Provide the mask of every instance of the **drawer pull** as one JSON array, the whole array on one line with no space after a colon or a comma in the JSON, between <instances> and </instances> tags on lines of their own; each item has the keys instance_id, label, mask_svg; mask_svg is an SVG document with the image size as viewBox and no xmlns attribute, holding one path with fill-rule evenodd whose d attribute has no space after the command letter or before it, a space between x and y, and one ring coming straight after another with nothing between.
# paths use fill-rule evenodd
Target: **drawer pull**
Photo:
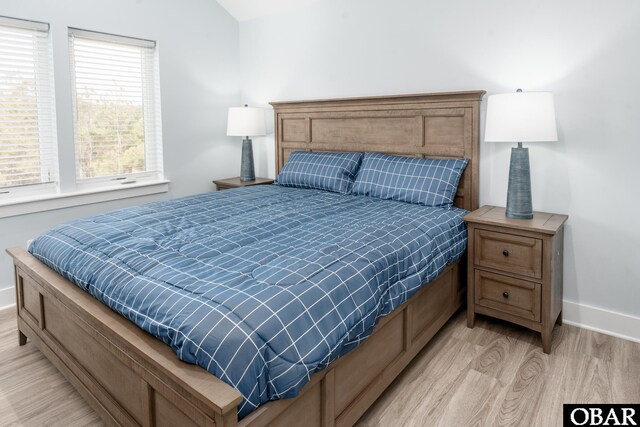
<instances>
[{"instance_id":1,"label":"drawer pull","mask_svg":"<svg viewBox=\"0 0 640 427\"><path fill-rule=\"evenodd\" d=\"M509 255L509 251L506 249L504 249L503 252L502 252L505 257L508 257Z\"/></svg>"},{"instance_id":2,"label":"drawer pull","mask_svg":"<svg viewBox=\"0 0 640 427\"><path fill-rule=\"evenodd\" d=\"M502 294L504 298L509 298L509 292L505 291L506 292L502 292L504 293Z\"/></svg>"}]
</instances>

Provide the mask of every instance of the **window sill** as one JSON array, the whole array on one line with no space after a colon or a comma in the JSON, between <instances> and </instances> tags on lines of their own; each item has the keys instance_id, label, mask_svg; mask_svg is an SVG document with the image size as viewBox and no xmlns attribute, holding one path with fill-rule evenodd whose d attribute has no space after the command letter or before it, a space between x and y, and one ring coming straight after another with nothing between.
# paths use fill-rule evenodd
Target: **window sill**
<instances>
[{"instance_id":1,"label":"window sill","mask_svg":"<svg viewBox=\"0 0 640 427\"><path fill-rule=\"evenodd\" d=\"M61 193L29 197L11 200L0 201L0 218L3 218L59 209L128 198L144 196L153 194L164 193L168 191L170 181L166 180L153 180L155 181L142 182L135 184L131 184L124 186L120 185L73 192L69 193Z\"/></svg>"}]
</instances>

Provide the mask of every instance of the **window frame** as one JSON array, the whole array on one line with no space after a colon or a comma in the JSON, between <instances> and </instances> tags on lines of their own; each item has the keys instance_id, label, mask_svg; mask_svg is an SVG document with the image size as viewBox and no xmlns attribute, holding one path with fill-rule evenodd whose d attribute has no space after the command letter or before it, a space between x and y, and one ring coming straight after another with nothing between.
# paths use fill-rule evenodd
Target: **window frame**
<instances>
[{"instance_id":1,"label":"window frame","mask_svg":"<svg viewBox=\"0 0 640 427\"><path fill-rule=\"evenodd\" d=\"M59 145L57 132L56 98L52 35L50 24L44 22L10 17L0 16L0 26L12 28L19 30L44 33L42 40L46 42L44 52L38 52L39 47L35 47L36 51L35 55L41 54L43 56L34 56L34 82L36 93L35 98L38 127L38 148L42 156L47 155L48 160L40 163L41 182L22 184L0 187L0 204L10 203L15 200L58 194L60 186L59 161L58 157ZM47 137L42 125L42 121L50 121L48 135ZM50 177L45 180L44 175ZM46 154L48 149L51 154Z\"/></svg>"},{"instance_id":2,"label":"window frame","mask_svg":"<svg viewBox=\"0 0 640 427\"><path fill-rule=\"evenodd\" d=\"M162 128L159 63L157 42L150 40L82 29L68 26L69 66L71 87L73 118L73 142L75 158L75 186L78 191L84 191L121 185L125 186L133 184L157 181L164 181L164 168ZM85 178L79 178L77 151L77 122L78 118L76 72L75 67L75 55L73 44L73 37L102 42L119 44L134 47L153 49L152 56L152 69L150 73L142 72L143 76L151 76L152 81L143 81L141 89L142 90L145 157L145 163L146 171ZM149 159L153 158L154 167L150 171L147 163ZM152 135L153 141L149 144L146 135ZM152 105L147 105L146 101L152 96ZM141 67L150 66L146 62Z\"/></svg>"}]
</instances>

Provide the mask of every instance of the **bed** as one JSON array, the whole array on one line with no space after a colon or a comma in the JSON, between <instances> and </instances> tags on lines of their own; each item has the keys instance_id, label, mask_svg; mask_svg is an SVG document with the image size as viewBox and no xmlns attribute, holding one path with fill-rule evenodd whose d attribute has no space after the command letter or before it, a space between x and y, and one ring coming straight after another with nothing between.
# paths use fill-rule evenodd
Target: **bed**
<instances>
[{"instance_id":1,"label":"bed","mask_svg":"<svg viewBox=\"0 0 640 427\"><path fill-rule=\"evenodd\" d=\"M248 188L154 204L108 214L67 225L35 241L34 256L20 249L9 250L15 261L19 338L22 345L29 336L110 425L293 425L303 415L307 423L317 425L352 425L464 301L463 251L461 209L425 214L424 209L371 198L271 186ZM415 156L469 158L469 162L456 195L456 206L469 210L477 207L478 108L483 92L460 93L355 99L275 103L277 171L294 151L369 151ZM265 399L252 395L242 376L234 378L228 365L236 363L249 369L260 369L237 354L250 354L238 340L236 352L216 370L219 359L197 357L208 348L199 336L191 341L183 334L159 333L164 324L151 314L160 311L147 301L166 300L173 306L186 298L181 294L173 301L161 285L168 275L199 290L210 274L250 277L243 292L275 292L270 298L291 298L297 276L320 278L302 293L292 296L313 319L291 328L321 329L320 315L338 302L350 300L364 313L353 325L329 324L329 328L346 328L335 343L326 331L307 338L309 358L282 367L282 371L300 370L301 374L278 384L279 375L265 378L256 390L274 389ZM402 244L424 241L411 251L406 269L415 269L397 289L390 289L382 307L368 304L349 289L336 289L336 298L326 298L314 317L312 301L324 301L312 291L328 294L321 275L359 273L332 270L335 261L355 254L354 243L338 244L358 232L367 248L390 236ZM234 304L232 296L213 308L211 301L190 303L186 312L199 312L197 326L224 325L230 316L226 308ZM95 275L109 276L107 288L126 283L125 290L144 303L129 307L104 289L80 288ZM416 231L446 235L443 253L435 252ZM329 341L330 356L313 358L313 342ZM317 230L318 240L301 242L294 257L284 257L295 243L309 238L309 229ZM252 312L271 307L236 302L248 310L242 321L250 324ZM146 236L143 220L151 221L163 236ZM292 344L285 339L275 353L286 355ZM108 251L107 261L95 266L89 261ZM73 254L54 259L64 246ZM219 317L207 320L206 310L219 312ZM186 262L195 264L186 272L177 266ZM202 367L178 361L171 348L187 361ZM346 282L359 289L365 286L354 279ZM366 227L386 221L382 237L380 227ZM161 222L174 214L180 222ZM216 326L224 337L231 335L221 326ZM210 235L208 244L202 244L202 234ZM342 313L337 317L348 324L349 318ZM181 204L191 215L179 214ZM71 271L71 263L86 267ZM122 235L135 240L125 245ZM125 279L135 270L134 281ZM55 240L56 250L46 250ZM164 243L147 248L151 241ZM189 274L187 281L175 274ZM249 237L245 231L249 225L253 231ZM269 401L275 396L291 398ZM377 310L375 319L366 314ZM283 365L279 358L273 370ZM304 304L305 292L311 298Z\"/></svg>"}]
</instances>

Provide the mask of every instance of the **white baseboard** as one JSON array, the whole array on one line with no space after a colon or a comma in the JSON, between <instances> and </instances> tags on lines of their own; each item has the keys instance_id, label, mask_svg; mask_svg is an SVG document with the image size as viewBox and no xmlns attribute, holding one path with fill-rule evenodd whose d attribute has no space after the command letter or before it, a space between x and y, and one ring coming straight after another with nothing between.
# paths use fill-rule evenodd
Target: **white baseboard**
<instances>
[{"instance_id":1,"label":"white baseboard","mask_svg":"<svg viewBox=\"0 0 640 427\"><path fill-rule=\"evenodd\" d=\"M563 300L563 322L567 324L613 336L640 343L640 317L637 317L583 304L579 304L573 301Z\"/></svg>"},{"instance_id":2,"label":"white baseboard","mask_svg":"<svg viewBox=\"0 0 640 427\"><path fill-rule=\"evenodd\" d=\"M0 310L15 305L15 289L12 285L11 287L0 289Z\"/></svg>"}]
</instances>

